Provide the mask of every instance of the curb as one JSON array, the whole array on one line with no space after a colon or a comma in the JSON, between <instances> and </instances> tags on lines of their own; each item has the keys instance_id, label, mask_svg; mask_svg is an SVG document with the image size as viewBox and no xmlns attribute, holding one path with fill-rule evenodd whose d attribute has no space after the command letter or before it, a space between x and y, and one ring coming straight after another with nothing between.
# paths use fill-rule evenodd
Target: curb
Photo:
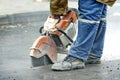
<instances>
[{"instance_id":1,"label":"curb","mask_svg":"<svg viewBox=\"0 0 120 80\"><path fill-rule=\"evenodd\" d=\"M49 11L37 11L35 12L31 12L23 13L19 13L7 15L3 15L3 17L1 14L0 19L0 25L8 25L21 24L33 22L38 22L42 20L46 20L47 16L49 15Z\"/></svg>"},{"instance_id":2,"label":"curb","mask_svg":"<svg viewBox=\"0 0 120 80\"><path fill-rule=\"evenodd\" d=\"M18 12L18 13L15 13L13 12L13 14L11 14L11 13L9 14L9 12L6 15L0 15L0 25L9 25L10 24L14 25L14 24L19 24L20 23L20 24L23 24L23 23L28 23L28 22L37 22L42 20L46 20L47 16L49 15L49 9L48 6L47 7L45 7L45 9L42 8L45 4L48 5L48 3L43 4L41 3L36 5L36 7L35 7L35 4L32 5L32 3L30 5L32 5L33 6L33 8L31 7L30 8L34 9L34 6L35 8L38 8L38 5L40 5L39 8L40 10L38 11L23 12L23 13L21 12L21 13ZM78 0L71 0L69 2L70 7L76 7L77 6L72 4L74 2L76 3L76 1L78 1ZM25 5L23 5L21 7L25 6ZM24 11L24 9L22 9ZM28 7L29 8L29 6ZM26 10L26 8L25 9ZM41 4L42 4L42 5ZM27 6L26 7L27 7ZM42 6L42 7L41 7Z\"/></svg>"}]
</instances>

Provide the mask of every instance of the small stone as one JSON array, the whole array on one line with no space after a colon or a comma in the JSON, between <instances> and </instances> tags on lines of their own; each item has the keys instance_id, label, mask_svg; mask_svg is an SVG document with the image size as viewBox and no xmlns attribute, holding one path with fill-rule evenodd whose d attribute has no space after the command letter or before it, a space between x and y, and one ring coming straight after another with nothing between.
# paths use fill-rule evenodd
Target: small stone
<instances>
[{"instance_id":1,"label":"small stone","mask_svg":"<svg viewBox=\"0 0 120 80\"><path fill-rule=\"evenodd\" d=\"M109 71L112 72L112 70Z\"/></svg>"},{"instance_id":2,"label":"small stone","mask_svg":"<svg viewBox=\"0 0 120 80\"><path fill-rule=\"evenodd\" d=\"M116 69L119 70L119 68Z\"/></svg>"},{"instance_id":3,"label":"small stone","mask_svg":"<svg viewBox=\"0 0 120 80\"><path fill-rule=\"evenodd\" d=\"M109 68L109 66L106 67Z\"/></svg>"}]
</instances>

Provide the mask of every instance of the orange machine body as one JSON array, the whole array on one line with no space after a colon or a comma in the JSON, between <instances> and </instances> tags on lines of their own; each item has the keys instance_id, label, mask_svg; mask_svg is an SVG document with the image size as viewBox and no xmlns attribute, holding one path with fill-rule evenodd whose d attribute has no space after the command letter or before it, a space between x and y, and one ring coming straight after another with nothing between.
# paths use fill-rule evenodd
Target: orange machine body
<instances>
[{"instance_id":1,"label":"orange machine body","mask_svg":"<svg viewBox=\"0 0 120 80\"><path fill-rule=\"evenodd\" d=\"M57 46L55 42L50 36L44 35L42 36L41 36L36 40L35 41L32 46L30 53L30 56L32 56L36 58L39 58L47 54L49 58L50 58L53 63L55 63L57 60ZM74 24L77 20L77 15L75 11L70 10L67 15L63 16L62 17L58 23L57 23L55 27L58 29L63 30L63 31L66 30L66 29L72 21ZM60 37L62 33L58 31L54 31L56 32L49 32L49 34L52 34L50 35L54 34Z\"/></svg>"},{"instance_id":2,"label":"orange machine body","mask_svg":"<svg viewBox=\"0 0 120 80\"><path fill-rule=\"evenodd\" d=\"M36 40L35 41L32 46L31 48L30 55L31 56L36 57L34 58L39 58L47 54L49 58L50 58L53 63L55 63L57 60L57 53L56 55L57 51L56 47L57 49L55 42L52 40L53 39L48 36L41 36Z\"/></svg>"},{"instance_id":3,"label":"orange machine body","mask_svg":"<svg viewBox=\"0 0 120 80\"><path fill-rule=\"evenodd\" d=\"M63 16L63 17L60 21L60 22L56 24L56 28L63 30L64 30L68 27L71 22L75 23L77 20L77 15L75 11L70 10L67 15ZM62 34L58 31L54 32L51 32L51 34L57 34L59 36Z\"/></svg>"}]
</instances>

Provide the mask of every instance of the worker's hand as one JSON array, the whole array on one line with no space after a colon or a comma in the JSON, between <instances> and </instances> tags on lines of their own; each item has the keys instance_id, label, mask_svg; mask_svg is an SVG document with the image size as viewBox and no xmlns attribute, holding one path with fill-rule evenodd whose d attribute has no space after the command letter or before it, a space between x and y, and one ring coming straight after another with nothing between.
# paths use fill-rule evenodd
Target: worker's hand
<instances>
[{"instance_id":1,"label":"worker's hand","mask_svg":"<svg viewBox=\"0 0 120 80\"><path fill-rule=\"evenodd\" d=\"M44 24L44 30L49 32L53 32L57 30L56 27L55 29L56 22L57 24L59 19L55 19L48 17L45 23Z\"/></svg>"}]
</instances>

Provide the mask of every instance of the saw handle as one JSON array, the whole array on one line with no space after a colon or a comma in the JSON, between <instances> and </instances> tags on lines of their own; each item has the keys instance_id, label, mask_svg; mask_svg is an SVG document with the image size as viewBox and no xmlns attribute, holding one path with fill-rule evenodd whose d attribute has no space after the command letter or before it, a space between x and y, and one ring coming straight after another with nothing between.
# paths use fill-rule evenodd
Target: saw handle
<instances>
[{"instance_id":1,"label":"saw handle","mask_svg":"<svg viewBox=\"0 0 120 80\"><path fill-rule=\"evenodd\" d=\"M63 34L73 43L73 40L62 30L57 28L57 30Z\"/></svg>"}]
</instances>

